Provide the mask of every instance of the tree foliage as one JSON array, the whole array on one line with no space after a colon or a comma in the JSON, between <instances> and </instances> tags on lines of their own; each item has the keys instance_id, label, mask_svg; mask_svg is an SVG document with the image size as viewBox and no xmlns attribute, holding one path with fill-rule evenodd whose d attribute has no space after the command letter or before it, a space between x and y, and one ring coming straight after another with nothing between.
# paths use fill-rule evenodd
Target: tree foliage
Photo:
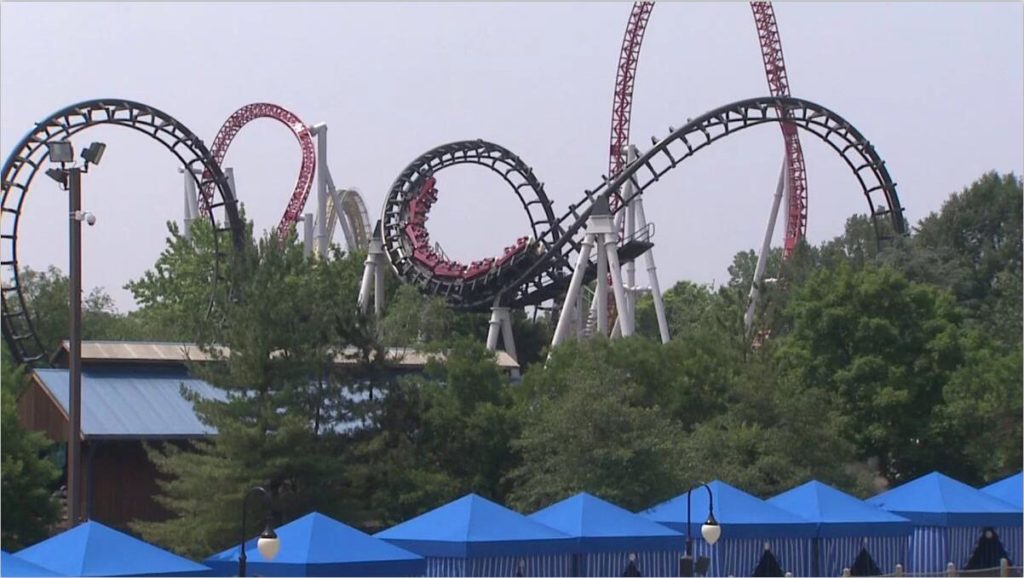
<instances>
[{"instance_id":1,"label":"tree foliage","mask_svg":"<svg viewBox=\"0 0 1024 578\"><path fill-rule=\"evenodd\" d=\"M58 520L58 505L51 493L60 474L55 465L46 458L46 451L52 445L40 432L27 432L19 426L16 399L23 389L24 372L16 367L4 346L3 351L0 391L2 398L2 414L0 422L0 452L2 459L0 466L0 501L3 505L3 515L0 519L0 542L5 551L14 551L33 544L47 537L51 525Z\"/></svg>"}]
</instances>

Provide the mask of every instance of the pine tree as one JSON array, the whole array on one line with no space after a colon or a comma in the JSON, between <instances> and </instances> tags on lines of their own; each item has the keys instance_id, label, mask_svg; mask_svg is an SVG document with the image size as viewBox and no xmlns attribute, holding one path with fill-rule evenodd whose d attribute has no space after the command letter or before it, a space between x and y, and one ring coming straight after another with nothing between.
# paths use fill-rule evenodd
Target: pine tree
<instances>
[{"instance_id":1,"label":"pine tree","mask_svg":"<svg viewBox=\"0 0 1024 578\"><path fill-rule=\"evenodd\" d=\"M50 525L56 522L58 517L58 504L51 494L52 487L60 475L58 468L43 455L50 444L41 433L24 431L19 425L15 402L24 382L24 372L16 367L4 346L2 356L2 384L0 390L2 397L2 415L0 421L0 453L2 459L0 466L1 493L0 498L3 508L0 530L0 541L4 550L11 551L20 549L47 537Z\"/></svg>"},{"instance_id":2,"label":"pine tree","mask_svg":"<svg viewBox=\"0 0 1024 578\"><path fill-rule=\"evenodd\" d=\"M275 518L281 523L316 509L331 516L339 502L342 464L338 457L345 442L345 427L357 414L344 389L354 376L335 366L335 357L345 353L347 344L366 342L352 306L356 301L359 259L335 254L307 261L300 245L270 237L234 256L226 273L232 296L217 304L223 311L224 324L214 333L219 339L199 343L216 361L191 368L194 374L226 392L225 400L193 399L200 419L218 431L212 438L187 448L172 446L151 449L150 456L161 474L159 502L174 514L167 522L133 524L144 538L189 556L205 556L239 541L242 498L251 486L262 485L271 493ZM261 504L253 500L249 533L255 535L265 513Z\"/></svg>"}]
</instances>

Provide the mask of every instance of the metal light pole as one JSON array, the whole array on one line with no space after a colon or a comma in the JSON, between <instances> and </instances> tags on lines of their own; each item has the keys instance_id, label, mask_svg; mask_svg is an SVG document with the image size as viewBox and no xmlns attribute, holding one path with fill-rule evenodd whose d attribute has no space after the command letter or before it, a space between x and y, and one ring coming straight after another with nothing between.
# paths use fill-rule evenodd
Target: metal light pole
<instances>
[{"instance_id":1,"label":"metal light pole","mask_svg":"<svg viewBox=\"0 0 1024 578\"><path fill-rule=\"evenodd\" d=\"M690 529L691 525L691 494L694 488L687 490L687 516L685 532L685 554L680 560L679 575L682 577L689 577L693 576L694 570L694 564L691 533ZM713 513L713 495L710 488L707 484L702 484L697 487L703 487L707 491L709 500L709 515L706 521L701 528L701 533L709 545L713 545L719 539L721 532L721 528L715 519Z\"/></svg>"},{"instance_id":2,"label":"metal light pole","mask_svg":"<svg viewBox=\"0 0 1024 578\"><path fill-rule=\"evenodd\" d=\"M73 145L67 140L48 143L50 161L60 164L60 169L49 169L45 173L69 192L69 356L69 410L67 492L69 523L72 528L81 520L82 475L81 468L81 346L82 334L81 296L82 292L81 249L81 223L84 219L90 225L95 224L95 216L81 210L81 175L88 171L89 164L99 164L107 145L97 142L93 143L80 154L85 163L80 167L72 165L69 169L66 164L75 162Z\"/></svg>"},{"instance_id":3,"label":"metal light pole","mask_svg":"<svg viewBox=\"0 0 1024 578\"><path fill-rule=\"evenodd\" d=\"M81 464L80 441L81 419L81 236L81 220L75 217L81 214L81 170L77 167L72 167L68 172L69 204L69 271L70 331L70 391L69 395L70 419L68 450L68 493L70 526L74 527L79 522L81 513Z\"/></svg>"},{"instance_id":4,"label":"metal light pole","mask_svg":"<svg viewBox=\"0 0 1024 578\"><path fill-rule=\"evenodd\" d=\"M268 561L272 560L277 554L280 548L280 542L272 527L272 505L270 495L261 485L249 489L243 498L241 538L239 560L239 577L246 577L246 568L247 558L245 546L246 536L246 514L249 497L256 493L261 494L266 508L265 527L257 542L257 547L261 555Z\"/></svg>"}]
</instances>

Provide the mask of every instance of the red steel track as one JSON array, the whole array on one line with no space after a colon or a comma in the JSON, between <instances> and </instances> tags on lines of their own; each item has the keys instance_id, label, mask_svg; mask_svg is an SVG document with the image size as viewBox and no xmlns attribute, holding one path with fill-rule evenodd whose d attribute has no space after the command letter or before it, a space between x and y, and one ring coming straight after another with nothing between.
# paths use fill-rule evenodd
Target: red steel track
<instances>
[{"instance_id":1,"label":"red steel track","mask_svg":"<svg viewBox=\"0 0 1024 578\"><path fill-rule=\"evenodd\" d=\"M289 202L278 226L278 235L287 235L297 221L306 202L313 182L316 166L315 149L311 133L306 125L293 113L277 105L268 103L252 103L244 106L231 115L225 122L214 139L210 152L217 164L221 164L232 141L243 126L258 118L269 118L279 121L290 129L298 141L301 149L302 159L298 178ZM205 186L199 199L200 208L203 213L207 211L208 201L213 191Z\"/></svg>"},{"instance_id":2,"label":"red steel track","mask_svg":"<svg viewBox=\"0 0 1024 578\"><path fill-rule=\"evenodd\" d=\"M613 179L625 166L625 147L629 144L631 111L636 70L645 30L654 7L654 2L635 2L631 12L621 47L616 79L612 110L609 153L609 179ZM798 242L805 236L807 216L807 189L805 163L797 130L791 123L781 123L781 128L785 144L787 168L791 190L788 200L784 254L788 257ZM790 95L789 87L778 29L771 2L750 2L758 34L766 76L771 96L785 97ZM611 199L613 209L621 201L616 194Z\"/></svg>"}]
</instances>

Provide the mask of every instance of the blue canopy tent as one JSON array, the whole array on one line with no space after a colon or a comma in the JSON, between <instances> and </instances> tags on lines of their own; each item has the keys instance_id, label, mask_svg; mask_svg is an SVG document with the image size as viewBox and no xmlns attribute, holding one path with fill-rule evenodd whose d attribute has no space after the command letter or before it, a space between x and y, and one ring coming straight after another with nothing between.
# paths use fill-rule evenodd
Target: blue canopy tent
<instances>
[{"instance_id":1,"label":"blue canopy tent","mask_svg":"<svg viewBox=\"0 0 1024 578\"><path fill-rule=\"evenodd\" d=\"M1024 474L1019 473L989 485L981 488L981 491L995 497L1020 509L1024 508Z\"/></svg>"},{"instance_id":2,"label":"blue canopy tent","mask_svg":"<svg viewBox=\"0 0 1024 578\"><path fill-rule=\"evenodd\" d=\"M813 544L811 560L811 574L817 576L840 576L844 568L852 568L862 550L866 550L874 562L883 573L891 573L897 564L905 565L913 526L909 520L869 504L820 482L813 480L769 499L769 503L813 522L817 525L817 535Z\"/></svg>"},{"instance_id":3,"label":"blue canopy tent","mask_svg":"<svg viewBox=\"0 0 1024 578\"><path fill-rule=\"evenodd\" d=\"M425 571L425 560L420 556L390 544L314 511L275 530L282 546L273 561L265 561L256 546L257 538L246 541L247 573L264 576L422 576ZM236 576L238 569L239 547L235 546L204 560L217 576Z\"/></svg>"},{"instance_id":4,"label":"blue canopy tent","mask_svg":"<svg viewBox=\"0 0 1024 578\"><path fill-rule=\"evenodd\" d=\"M914 526L907 571L920 573L944 571L948 562L952 562L958 568L966 568L987 530L991 529L1005 549L1011 564L1019 564L1021 559L1022 541L1021 513L1020 509L940 473L933 472L871 498L866 501L911 520Z\"/></svg>"},{"instance_id":5,"label":"blue canopy tent","mask_svg":"<svg viewBox=\"0 0 1024 578\"><path fill-rule=\"evenodd\" d=\"M5 551L0 550L0 576L21 577L29 577L60 576L61 574L55 571L27 561Z\"/></svg>"},{"instance_id":6,"label":"blue canopy tent","mask_svg":"<svg viewBox=\"0 0 1024 578\"><path fill-rule=\"evenodd\" d=\"M64 575L77 576L207 576L211 573L208 567L191 561L94 521L89 521L16 553L17 557L37 565L44 566Z\"/></svg>"},{"instance_id":7,"label":"blue canopy tent","mask_svg":"<svg viewBox=\"0 0 1024 578\"><path fill-rule=\"evenodd\" d=\"M532 514L528 517L573 538L575 549L574 576L621 576L629 564L631 554L635 556L635 565L641 574L647 576L677 575L678 561L683 549L683 538L680 533L587 493L580 493Z\"/></svg>"},{"instance_id":8,"label":"blue canopy tent","mask_svg":"<svg viewBox=\"0 0 1024 578\"><path fill-rule=\"evenodd\" d=\"M691 493L691 525L688 533L693 538L694 556L706 556L711 560L707 576L750 576L757 566L766 549L770 549L784 570L799 576L810 576L810 561L811 543L816 531L815 523L781 509L716 479L708 484L714 499L714 516L722 528L721 539L712 547L701 538L700 526L706 521L709 511L707 490L696 487ZM639 514L678 531L686 531L687 497L685 493Z\"/></svg>"},{"instance_id":9,"label":"blue canopy tent","mask_svg":"<svg viewBox=\"0 0 1024 578\"><path fill-rule=\"evenodd\" d=\"M573 541L567 536L551 528L474 494L473 493L374 535L395 545L428 558L426 576L567 576L570 570Z\"/></svg>"}]
</instances>

